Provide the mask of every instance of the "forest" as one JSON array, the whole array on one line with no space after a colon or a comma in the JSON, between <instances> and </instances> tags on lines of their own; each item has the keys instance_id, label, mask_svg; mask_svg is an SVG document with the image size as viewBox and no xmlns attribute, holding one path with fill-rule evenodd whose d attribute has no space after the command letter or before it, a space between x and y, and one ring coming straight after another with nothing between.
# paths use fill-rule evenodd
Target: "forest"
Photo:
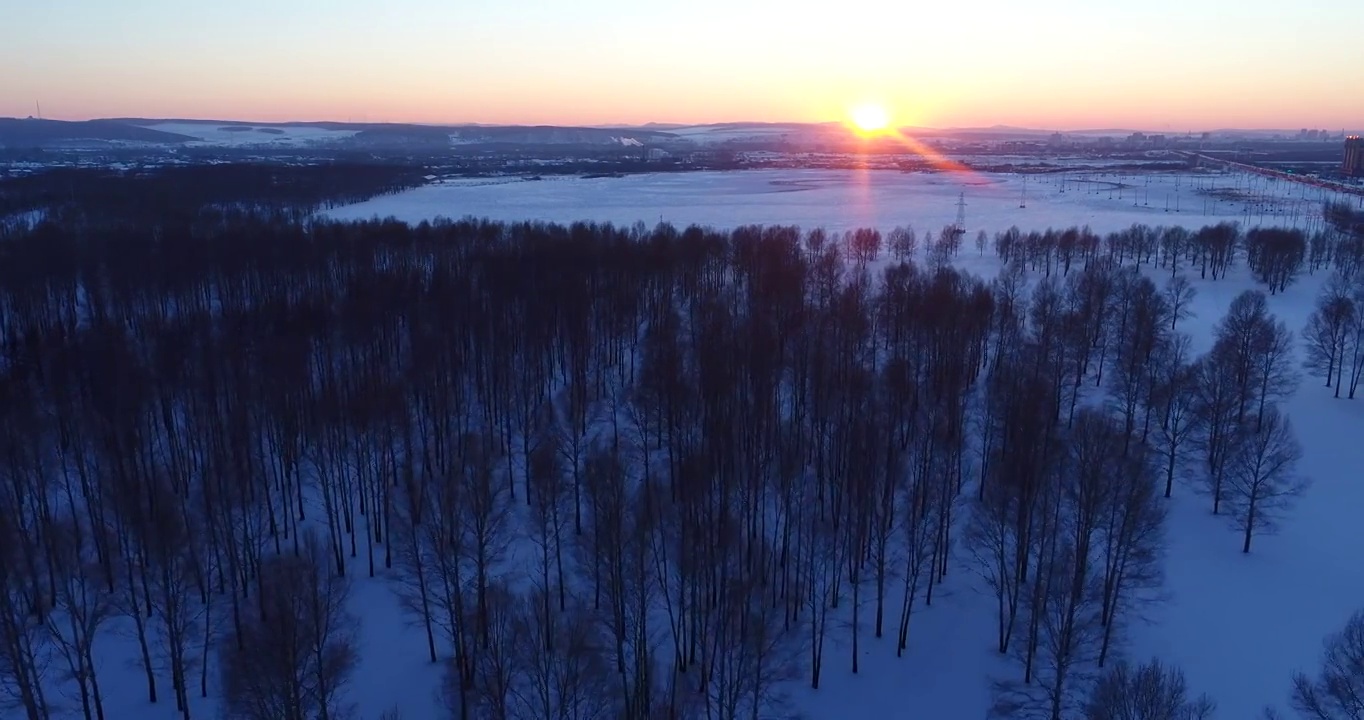
<instances>
[{"instance_id":1,"label":"forest","mask_svg":"<svg viewBox=\"0 0 1364 720\"><path fill-rule=\"evenodd\" d=\"M1216 705L1159 658L1128 657L1126 637L1161 590L1167 497L1194 492L1226 523L1233 556L1292 518L1293 502L1309 489L1293 424L1279 406L1307 377L1348 402L1364 374L1364 237L1348 231L1141 227L1101 236L1082 228L977 235L971 249L957 230L830 233L786 227L697 228L443 221L412 226L394 221L328 222L310 217L319 204L400 189L406 175L374 171L260 206L255 191L222 194L180 178L176 197L116 187L99 202L45 195L64 209L0 225L0 709L28 720L110 717L99 657L126 650L150 701L171 704L188 720L193 697L215 697L222 716L247 720L337 720L355 715L346 687L361 664L354 633L366 616L349 598L357 578L378 578L399 600L416 632L410 649L445 668L440 700L450 718L598 720L672 718L737 720L793 716L789 687L816 687L832 662L858 670L862 647L876 643L897 655L915 642L914 622L952 575L974 575L990 594L995 648L1011 671L992 680L995 717L1103 720L1213 718ZM1283 679L1292 718L1358 718L1364 683L1364 614L1326 641L1320 673ZM1216 281L1242 262L1264 287L1235 296L1202 355L1184 330L1195 276ZM1288 328L1266 302L1305 272L1329 275L1307 328ZM1004 263L998 277L979 278L954 267L956 257L990 252Z\"/></svg>"},{"instance_id":2,"label":"forest","mask_svg":"<svg viewBox=\"0 0 1364 720\"><path fill-rule=\"evenodd\" d=\"M399 163L337 161L324 164L298 165L265 162L155 166L135 169L53 168L34 174L0 179L0 221L23 212L40 211L50 217L106 228L121 220L144 231L168 224L181 225L197 220L203 222L218 214L244 212L255 216L282 215L299 222L316 211L398 192L424 183L422 167Z\"/></svg>"}]
</instances>

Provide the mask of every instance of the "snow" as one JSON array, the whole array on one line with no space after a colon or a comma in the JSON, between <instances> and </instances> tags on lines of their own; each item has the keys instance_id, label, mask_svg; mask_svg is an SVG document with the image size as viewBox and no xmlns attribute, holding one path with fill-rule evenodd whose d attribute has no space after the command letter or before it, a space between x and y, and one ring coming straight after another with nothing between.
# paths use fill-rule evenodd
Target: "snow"
<instances>
[{"instance_id":1,"label":"snow","mask_svg":"<svg viewBox=\"0 0 1364 720\"><path fill-rule=\"evenodd\" d=\"M0 223L11 223L17 226L32 226L41 222L46 216L48 210L42 209L34 209L36 210L23 211L5 216L0 216Z\"/></svg>"},{"instance_id":2,"label":"snow","mask_svg":"<svg viewBox=\"0 0 1364 720\"><path fill-rule=\"evenodd\" d=\"M1357 441L1364 429L1364 403L1334 398L1319 378L1304 376L1299 390L1285 404L1305 453L1298 469L1315 483L1288 516L1279 535L1266 537L1248 556L1238 552L1225 520L1212 516L1206 502L1186 491L1173 501L1168 522L1170 549L1166 564L1169 604L1153 615L1154 624L1137 632L1136 650L1183 666L1194 689L1211 694L1219 702L1218 718L1253 718L1265 703L1285 704L1293 671L1316 672L1323 637L1342 628L1351 613L1364 606L1364 568L1358 560L1364 534L1356 512L1364 503L1364 485L1359 482L1357 469L1364 466L1364 445ZM1235 295L1253 285L1244 266L1221 282L1198 282L1197 316L1181 329L1193 335L1196 352L1206 351L1212 344L1212 329ZM1326 274L1306 278L1269 300L1271 310L1297 334L1305 324Z\"/></svg>"},{"instance_id":3,"label":"snow","mask_svg":"<svg viewBox=\"0 0 1364 720\"><path fill-rule=\"evenodd\" d=\"M336 130L320 127L297 125L236 125L217 123L168 122L145 125L148 129L189 136L197 139L187 144L193 146L248 147L272 146L277 147L298 147L339 142L354 137L358 131L352 130Z\"/></svg>"},{"instance_id":4,"label":"snow","mask_svg":"<svg viewBox=\"0 0 1364 720\"><path fill-rule=\"evenodd\" d=\"M668 128L665 132L699 144L716 144L729 142L762 141L779 139L785 136L805 136L822 132L818 127L801 128L790 126L749 126L703 125L674 128Z\"/></svg>"},{"instance_id":5,"label":"snow","mask_svg":"<svg viewBox=\"0 0 1364 720\"><path fill-rule=\"evenodd\" d=\"M475 187L451 185L428 186L328 211L329 218L350 219L393 216L408 222L471 215L506 221L536 220L556 222L591 220L625 225L666 221L681 226L695 224L722 227L753 223L825 227L834 231L873 226L885 230L904 224L935 232L956 221L958 197L965 196L968 234L984 229L991 233L1016 225L1025 230L1088 224L1094 231L1109 232L1137 223L1197 227L1222 221L1306 227L1319 220L1319 190L1304 193L1302 187L1239 175L1071 173L1028 176L1024 209L1024 175L976 173L905 173L897 171L757 170L753 171L641 174L617 178L548 177L531 189L509 185ZM1271 199L1258 204L1218 199L1199 189L1235 190L1239 185Z\"/></svg>"},{"instance_id":6,"label":"snow","mask_svg":"<svg viewBox=\"0 0 1364 720\"><path fill-rule=\"evenodd\" d=\"M1169 502L1166 602L1145 612L1151 622L1133 628L1130 655L1139 660L1154 656L1182 667L1194 692L1208 692L1219 704L1218 718L1254 718L1265 704L1285 704L1293 671L1315 669L1321 640L1364 603L1364 566L1358 561L1364 533L1356 518L1364 500L1358 469L1364 466L1364 401L1335 400L1317 379L1304 376L1300 388L1286 404L1306 455L1299 469L1315 482L1276 536L1258 537L1252 554L1242 555L1238 536L1184 485ZM1195 190L1191 175L1130 176L1124 181L1150 191L1151 206L1094 193L1030 179L1027 209L1019 208L1023 179L1011 176L792 171L640 175L617 179L558 179L532 183L448 182L331 211L328 216L341 219L391 215L409 221L470 214L504 220L648 222L698 223L725 227L749 223L777 223L838 229L911 223L922 230L935 230L955 221L958 193L966 193L968 232L1001 230L1013 224L1025 230L1085 224L1102 233L1138 223L1196 226L1223 220L1308 227L1316 207L1296 186L1269 186L1276 214L1248 215L1244 202L1212 201ZM963 554L954 560L942 595L914 617L906 657L895 658L893 633L874 641L867 611L861 673L850 673L844 609L834 614L820 690L809 690L808 674L791 684L793 706L812 720L876 717L978 718L986 712L990 676L1010 671L992 651L993 610ZM434 702L442 666L427 664L422 633L407 623L384 580L364 578L364 567L356 562L352 606L361 619L361 666L351 679L350 696L364 720L397 705L409 720L442 717ZM163 703L147 705L133 642L109 636L103 639L101 685L109 690L109 717L176 718L163 677ZM1198 290L1193 317L1181 323L1200 353L1211 347L1211 329L1237 294L1254 285L1243 266L1218 282L1190 278ZM1296 332L1302 328L1325 275L1321 272L1268 299L1272 310ZM960 262L976 273L992 274L999 266L968 243ZM195 700L195 715L212 715L214 700ZM1182 213L1164 213L1165 196L1179 197ZM1235 177L1217 176L1223 188L1235 184ZM896 593L890 592L887 607L899 607ZM1169 272L1149 271L1159 284Z\"/></svg>"}]
</instances>

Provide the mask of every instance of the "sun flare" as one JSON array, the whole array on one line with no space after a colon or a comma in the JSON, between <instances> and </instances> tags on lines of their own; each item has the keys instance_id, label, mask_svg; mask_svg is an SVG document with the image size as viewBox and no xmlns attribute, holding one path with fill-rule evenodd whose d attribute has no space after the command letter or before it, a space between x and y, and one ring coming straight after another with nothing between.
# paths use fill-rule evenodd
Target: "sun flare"
<instances>
[{"instance_id":1,"label":"sun flare","mask_svg":"<svg viewBox=\"0 0 1364 720\"><path fill-rule=\"evenodd\" d=\"M887 129L890 124L889 114L883 106L875 104L864 104L853 108L850 112L850 119L853 125L860 133L869 135L881 132Z\"/></svg>"}]
</instances>

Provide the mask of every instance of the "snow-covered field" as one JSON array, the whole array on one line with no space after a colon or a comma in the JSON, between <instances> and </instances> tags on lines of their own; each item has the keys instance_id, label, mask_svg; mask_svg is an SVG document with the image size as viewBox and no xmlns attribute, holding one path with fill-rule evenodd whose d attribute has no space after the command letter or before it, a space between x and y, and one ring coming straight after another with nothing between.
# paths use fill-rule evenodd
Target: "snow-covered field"
<instances>
[{"instance_id":1,"label":"snow-covered field","mask_svg":"<svg viewBox=\"0 0 1364 720\"><path fill-rule=\"evenodd\" d=\"M771 222L838 229L905 224L932 231L955 221L959 194L965 193L968 234L1017 226L1025 230L1087 224L1101 233L1139 223L1197 226L1225 220L1254 224L1311 227L1321 199L1296 187L1226 176L1068 177L1063 194L1060 178L1029 179L1025 209L1021 177L782 171L634 176L621 179L569 179L493 184L438 184L329 212L334 219L394 216L407 221L471 215L510 220L702 223L718 226ZM1184 668L1194 692L1207 692L1219 702L1218 718L1254 718L1265 703L1284 704L1293 671L1315 669L1322 636L1337 630L1364 601L1364 529L1357 520L1363 503L1364 401L1335 400L1316 378L1305 377L1287 405L1306 455L1299 469L1315 481L1278 536L1259 538L1251 555L1240 553L1240 540L1223 518L1211 516L1205 500L1183 486L1169 503L1166 603L1149 611L1149 624L1134 629L1131 653L1137 660L1155 656ZM799 680L793 686L795 706L812 720L871 718L980 719L989 705L988 678L1003 668L992 649L993 614L965 556L954 563L943 595L916 617L905 658L896 659L894 639L864 640L861 673L850 674L848 647L828 646L822 687L814 692ZM364 720L397 706L408 720L443 717L433 702L441 669L425 662L424 638L407 624L385 582L366 579L359 564L352 606L363 621L360 669L352 676L350 696ZM171 701L148 706L130 641L107 642L102 669L111 718L176 718ZM1197 353L1211 347L1211 330L1236 294L1254 285L1243 266L1218 282L1192 279L1199 293L1182 330L1193 335ZM1307 276L1269 301L1272 310L1296 332L1302 328L1325 275ZM999 263L988 253L982 258L968 242L960 263L977 273L994 274ZM1264 195L1259 201L1218 200L1207 191L1237 189ZM194 715L207 718L216 710L211 700L196 701Z\"/></svg>"},{"instance_id":2,"label":"snow-covered field","mask_svg":"<svg viewBox=\"0 0 1364 720\"><path fill-rule=\"evenodd\" d=\"M248 125L226 125L222 123L170 122L145 125L148 129L184 135L196 138L190 145L233 147L300 147L338 142L353 137L357 130L336 130L320 127L296 125L281 126L271 125L254 126Z\"/></svg>"},{"instance_id":3,"label":"snow-covered field","mask_svg":"<svg viewBox=\"0 0 1364 720\"><path fill-rule=\"evenodd\" d=\"M699 144L717 144L729 142L755 142L779 140L785 137L800 137L820 134L825 131L817 126L800 127L785 125L766 126L758 125L741 125L736 126L722 125L707 125L670 128L663 131Z\"/></svg>"},{"instance_id":4,"label":"snow-covered field","mask_svg":"<svg viewBox=\"0 0 1364 720\"><path fill-rule=\"evenodd\" d=\"M597 221L628 225L638 221L730 227L739 224L781 224L844 230L859 227L889 228L909 223L921 231L936 231L956 221L959 200L965 200L967 234L983 229L991 233L1016 225L1024 230L1086 225L1101 233L1137 224L1198 226L1223 221L1308 228L1319 221L1320 190L1238 174L1147 173L1072 173L1028 176L978 173L904 173L896 171L757 170L753 171L630 175L622 178L551 177L539 181L472 187L466 184L438 184L333 210L328 215L339 220L391 216L408 222L471 215L499 220Z\"/></svg>"}]
</instances>

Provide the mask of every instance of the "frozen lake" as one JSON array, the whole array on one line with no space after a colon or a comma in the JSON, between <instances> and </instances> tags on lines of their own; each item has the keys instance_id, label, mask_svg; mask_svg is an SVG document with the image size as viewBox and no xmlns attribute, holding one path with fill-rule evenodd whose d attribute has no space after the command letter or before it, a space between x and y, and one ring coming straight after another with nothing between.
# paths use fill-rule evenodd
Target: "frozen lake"
<instances>
[{"instance_id":1,"label":"frozen lake","mask_svg":"<svg viewBox=\"0 0 1364 720\"><path fill-rule=\"evenodd\" d=\"M747 171L640 174L616 178L552 177L537 181L514 179L475 179L448 181L328 211L329 218L350 219L392 216L409 222L470 216L509 221L532 220L565 223L584 220L629 225L636 222L729 227L744 224L776 224L844 230L859 227L887 229L908 223L920 231L937 230L956 221L959 200L965 200L967 234L983 229L993 233L1015 225L1025 230L1086 225L1102 233L1138 224L1199 226L1224 221L1314 229L1320 222L1321 191L1301 185L1240 174L1075 172L1059 175L1022 175L961 172L928 174L881 170L753 170Z\"/></svg>"}]
</instances>

